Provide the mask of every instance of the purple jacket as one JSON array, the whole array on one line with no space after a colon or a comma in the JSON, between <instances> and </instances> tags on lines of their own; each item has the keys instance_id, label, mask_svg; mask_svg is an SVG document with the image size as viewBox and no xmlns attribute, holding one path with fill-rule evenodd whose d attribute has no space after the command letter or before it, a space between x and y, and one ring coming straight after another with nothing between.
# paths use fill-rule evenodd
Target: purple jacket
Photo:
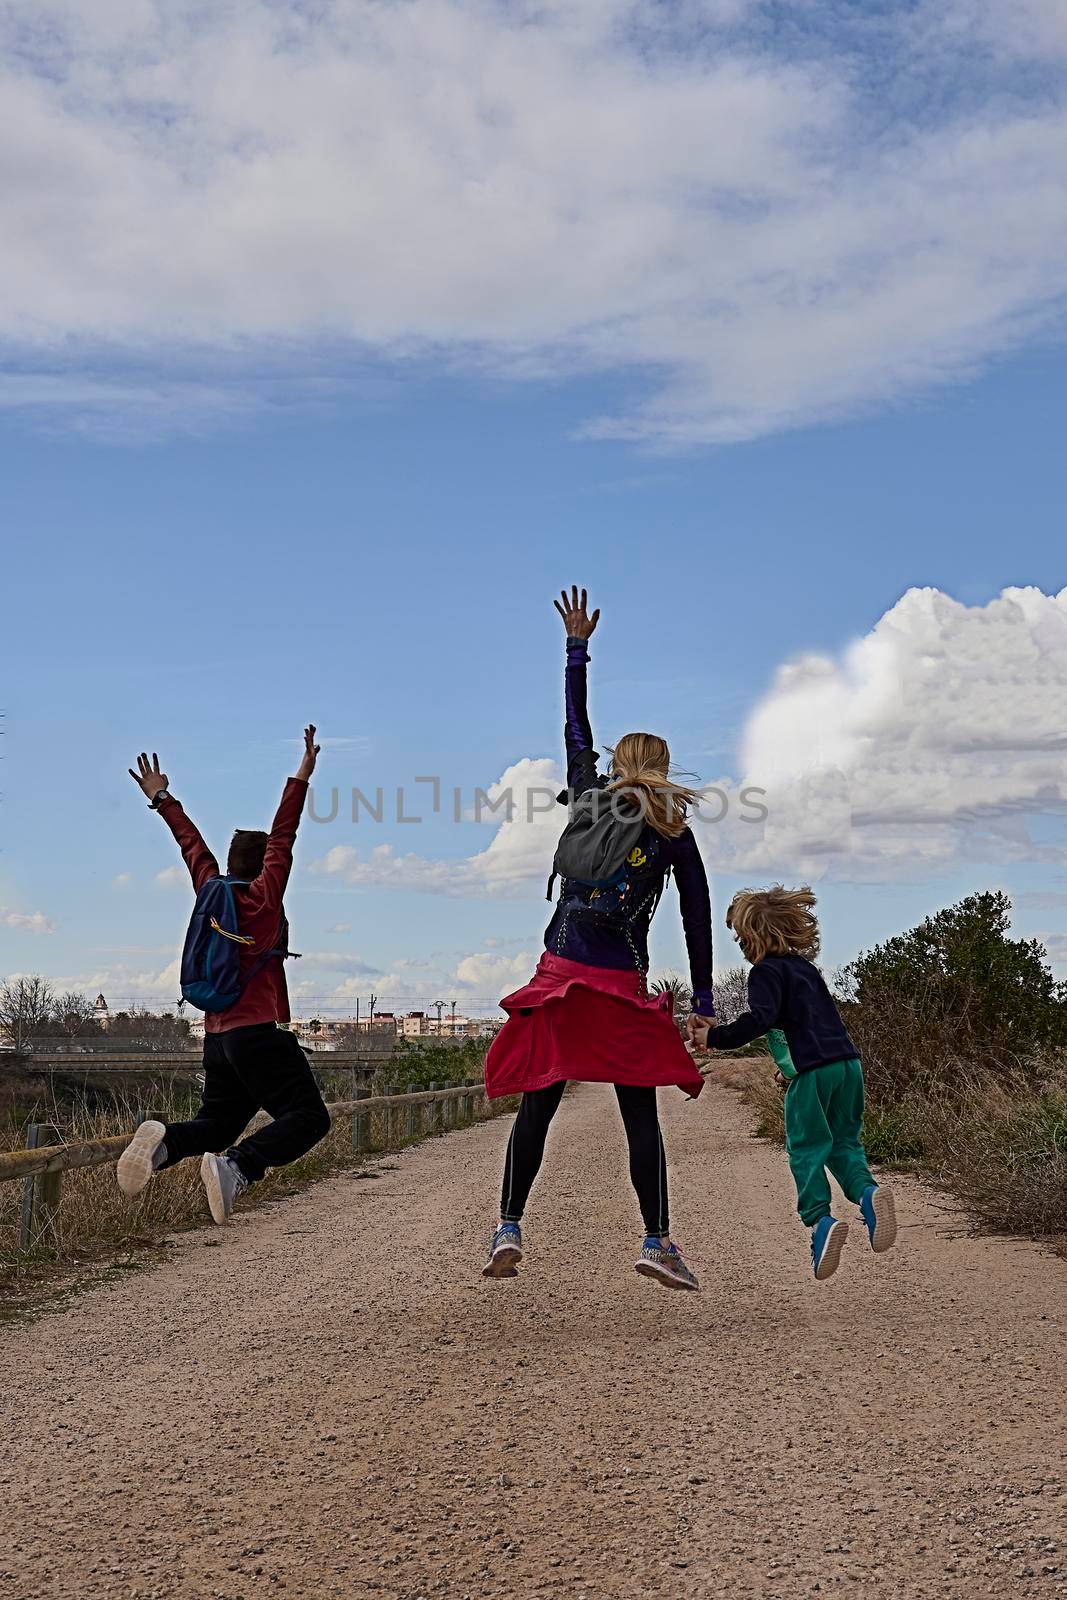
<instances>
[{"instance_id":1,"label":"purple jacket","mask_svg":"<svg viewBox=\"0 0 1067 1600\"><path fill-rule=\"evenodd\" d=\"M628 919L595 921L580 912L591 896L590 886L564 879L556 910L545 932L545 949L566 959L603 968L648 970L648 932L659 894L647 895ZM658 889L671 869L677 885L690 968L694 1011L713 1016L711 905L706 872L693 835L688 829L675 839L660 835L648 824L641 845L652 864L659 867ZM562 802L606 781L597 771L598 753L594 748L587 708L587 666L589 655L586 641L568 637L565 682L566 717L565 734L568 791L559 797Z\"/></svg>"}]
</instances>

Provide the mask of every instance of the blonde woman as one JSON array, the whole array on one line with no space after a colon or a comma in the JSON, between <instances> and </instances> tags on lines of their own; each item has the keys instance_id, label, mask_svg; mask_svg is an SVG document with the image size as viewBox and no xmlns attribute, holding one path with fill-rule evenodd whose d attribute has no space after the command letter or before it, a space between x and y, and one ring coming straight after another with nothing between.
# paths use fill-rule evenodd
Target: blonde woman
<instances>
[{"instance_id":1,"label":"blonde woman","mask_svg":"<svg viewBox=\"0 0 1067 1600\"><path fill-rule=\"evenodd\" d=\"M715 1028L709 1041L715 1048L736 1048L766 1034L778 1069L775 1078L786 1092L784 1111L788 1157L797 1189L799 1216L809 1230L812 1265L816 1280L826 1280L836 1271L848 1233L848 1222L833 1218L827 1167L859 1211L873 1250L882 1254L894 1245L897 1230L892 1192L871 1175L862 1143L864 1084L861 1060L815 961L820 941L811 888L788 889L778 885L763 890L738 892L728 910L727 923L751 967L748 985L749 1009L731 1024ZM708 1030L698 1025L698 1037Z\"/></svg>"},{"instance_id":2,"label":"blonde woman","mask_svg":"<svg viewBox=\"0 0 1067 1600\"><path fill-rule=\"evenodd\" d=\"M689 957L695 1014L713 1019L710 899L704 866L685 818L695 794L669 780L670 753L664 740L648 733L626 734L614 747L609 774L600 776L586 706L588 643L601 614L588 612L586 591L575 588L555 603L567 629L565 738L568 763L568 790L558 798L565 803L598 791L594 806L617 809L632 845L610 883L563 876L556 906L544 936L545 949L532 982L500 1002L509 1017L486 1057L486 1083L489 1096L523 1094L506 1155L499 1223L493 1233L484 1276L514 1277L523 1254L520 1226L529 1192L541 1164L547 1132L568 1080L613 1083L628 1140L630 1176L638 1197L645 1235L635 1270L669 1287L696 1290L699 1285L670 1236L666 1163L656 1104L656 1086L674 1084L694 1098L704 1085L672 1020L670 995L647 995L648 928L669 874L676 878Z\"/></svg>"}]
</instances>

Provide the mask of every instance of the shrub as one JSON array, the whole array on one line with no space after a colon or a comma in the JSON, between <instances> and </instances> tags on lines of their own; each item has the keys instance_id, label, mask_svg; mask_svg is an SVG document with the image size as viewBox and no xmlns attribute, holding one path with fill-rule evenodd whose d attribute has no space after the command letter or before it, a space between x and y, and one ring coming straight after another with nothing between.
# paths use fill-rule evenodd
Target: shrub
<instances>
[{"instance_id":1,"label":"shrub","mask_svg":"<svg viewBox=\"0 0 1067 1600\"><path fill-rule=\"evenodd\" d=\"M862 1055L870 1094L878 1104L900 1099L910 1086L955 1081L960 1058L991 1075L1036 1078L1041 1053L1067 1043L1067 990L1051 974L1042 944L1009 938L1011 903L999 892L973 895L866 953L844 969L838 981L847 1025Z\"/></svg>"}]
</instances>

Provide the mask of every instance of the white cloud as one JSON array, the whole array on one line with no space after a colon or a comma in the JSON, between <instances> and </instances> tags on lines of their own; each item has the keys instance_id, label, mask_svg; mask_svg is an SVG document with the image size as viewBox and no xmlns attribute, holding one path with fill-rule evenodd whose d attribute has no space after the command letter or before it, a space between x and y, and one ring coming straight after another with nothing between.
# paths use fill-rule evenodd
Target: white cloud
<instances>
[{"instance_id":1,"label":"white cloud","mask_svg":"<svg viewBox=\"0 0 1067 1600\"><path fill-rule=\"evenodd\" d=\"M356 955L343 952L310 952L302 953L302 963L306 963L308 968L315 968L332 972L341 972L353 976L380 977L382 971ZM302 971L307 969L302 966Z\"/></svg>"},{"instance_id":2,"label":"white cloud","mask_svg":"<svg viewBox=\"0 0 1067 1600\"><path fill-rule=\"evenodd\" d=\"M9 354L0 400L123 430L245 415L303 385L315 396L384 359L411 373L426 359L525 378L598 370L627 373L630 409L589 421L589 433L675 442L728 441L858 411L961 376L1046 325L1067 285L1063 84L1022 92L1018 58L1058 52L1065 29L1057 0L978 0L886 10L848 30L839 6L767 8L748 0L658 6L650 0L529 1L409 0L404 5L258 0L213 8L161 0L13 0L0 18L5 169L0 266L0 334ZM895 82L892 104L870 86Z\"/></svg>"},{"instance_id":3,"label":"white cloud","mask_svg":"<svg viewBox=\"0 0 1067 1600\"><path fill-rule=\"evenodd\" d=\"M121 963L104 965L94 969L62 974L47 973L48 981L60 992L71 990L94 996L102 991L112 1011L119 1011L130 1004L174 1008L180 994L180 958L176 957L160 969L146 971ZM8 974L15 977L21 974Z\"/></svg>"},{"instance_id":4,"label":"white cloud","mask_svg":"<svg viewBox=\"0 0 1067 1600\"><path fill-rule=\"evenodd\" d=\"M124 889L130 886L133 881L133 875L129 872L121 872L113 877L112 882L113 887L120 889Z\"/></svg>"},{"instance_id":5,"label":"white cloud","mask_svg":"<svg viewBox=\"0 0 1067 1600\"><path fill-rule=\"evenodd\" d=\"M565 781L556 762L547 758L524 758L512 764L486 792L488 801L482 809L482 821L500 820L489 846L469 859L430 859L414 853L399 854L386 842L363 854L354 846L336 845L310 871L335 876L352 885L390 886L456 896L503 896L526 892L532 879L547 879L564 814L554 799Z\"/></svg>"},{"instance_id":6,"label":"white cloud","mask_svg":"<svg viewBox=\"0 0 1067 1600\"><path fill-rule=\"evenodd\" d=\"M875 881L940 872L962 861L1067 865L1067 724L1067 589L1052 597L1034 588L1011 588L985 606L967 607L935 589L912 589L839 658L809 655L785 664L748 719L738 760L742 778L719 778L693 828L710 863L723 871L820 877L830 873ZM398 854L386 844L364 855L349 846L338 846L312 868L354 884L385 884L456 896L526 895L546 880L564 816L555 806L526 820L524 795L549 796L563 783L555 764L542 758L515 762L490 792L496 797L510 784L518 802L513 820L501 823L487 850L453 861Z\"/></svg>"},{"instance_id":7,"label":"white cloud","mask_svg":"<svg viewBox=\"0 0 1067 1600\"><path fill-rule=\"evenodd\" d=\"M503 993L524 983L531 977L537 957L528 952L521 952L513 957L506 957L487 950L466 955L457 963L454 976L459 985L480 995Z\"/></svg>"},{"instance_id":8,"label":"white cloud","mask_svg":"<svg viewBox=\"0 0 1067 1600\"><path fill-rule=\"evenodd\" d=\"M187 870L183 867L176 865L172 865L156 874L152 882L158 887L168 889L188 885L189 881Z\"/></svg>"},{"instance_id":9,"label":"white cloud","mask_svg":"<svg viewBox=\"0 0 1067 1600\"><path fill-rule=\"evenodd\" d=\"M0 907L0 926L35 933L52 933L56 927L54 921L41 912L25 913L15 911L4 907Z\"/></svg>"},{"instance_id":10,"label":"white cloud","mask_svg":"<svg viewBox=\"0 0 1067 1600\"><path fill-rule=\"evenodd\" d=\"M1061 823L1067 807L1067 590L1051 597L1034 588L1011 588L985 606L966 607L935 589L911 590L839 659L809 657L787 664L748 721L741 754L743 771L768 790L769 817L763 829L735 829L719 836L723 860L737 866L821 873L831 869L888 878L901 869L943 867L960 859L1067 863ZM1052 838L1032 824L1038 818L1053 818Z\"/></svg>"},{"instance_id":11,"label":"white cloud","mask_svg":"<svg viewBox=\"0 0 1067 1600\"><path fill-rule=\"evenodd\" d=\"M326 928L326 933L337 934L345 934L351 931L352 924L348 923L337 923Z\"/></svg>"}]
</instances>

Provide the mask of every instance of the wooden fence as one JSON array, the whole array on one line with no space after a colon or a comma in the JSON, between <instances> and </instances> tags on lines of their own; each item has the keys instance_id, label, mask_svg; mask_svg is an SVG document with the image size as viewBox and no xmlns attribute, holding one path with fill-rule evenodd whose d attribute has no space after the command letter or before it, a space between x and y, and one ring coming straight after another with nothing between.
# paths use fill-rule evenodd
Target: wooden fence
<instances>
[{"instance_id":1,"label":"wooden fence","mask_svg":"<svg viewBox=\"0 0 1067 1600\"><path fill-rule=\"evenodd\" d=\"M49 1242L55 1235L57 1213L61 1203L63 1173L76 1169L116 1164L132 1137L132 1132L85 1142L48 1143L48 1138L59 1131L47 1124L32 1124L28 1130L27 1148L0 1153L0 1181L24 1181L20 1225L20 1249L27 1250ZM334 1119L350 1117L353 1154L397 1148L409 1142L472 1122L487 1101L482 1082L467 1083L400 1094L393 1092L331 1103L328 1108Z\"/></svg>"}]
</instances>

